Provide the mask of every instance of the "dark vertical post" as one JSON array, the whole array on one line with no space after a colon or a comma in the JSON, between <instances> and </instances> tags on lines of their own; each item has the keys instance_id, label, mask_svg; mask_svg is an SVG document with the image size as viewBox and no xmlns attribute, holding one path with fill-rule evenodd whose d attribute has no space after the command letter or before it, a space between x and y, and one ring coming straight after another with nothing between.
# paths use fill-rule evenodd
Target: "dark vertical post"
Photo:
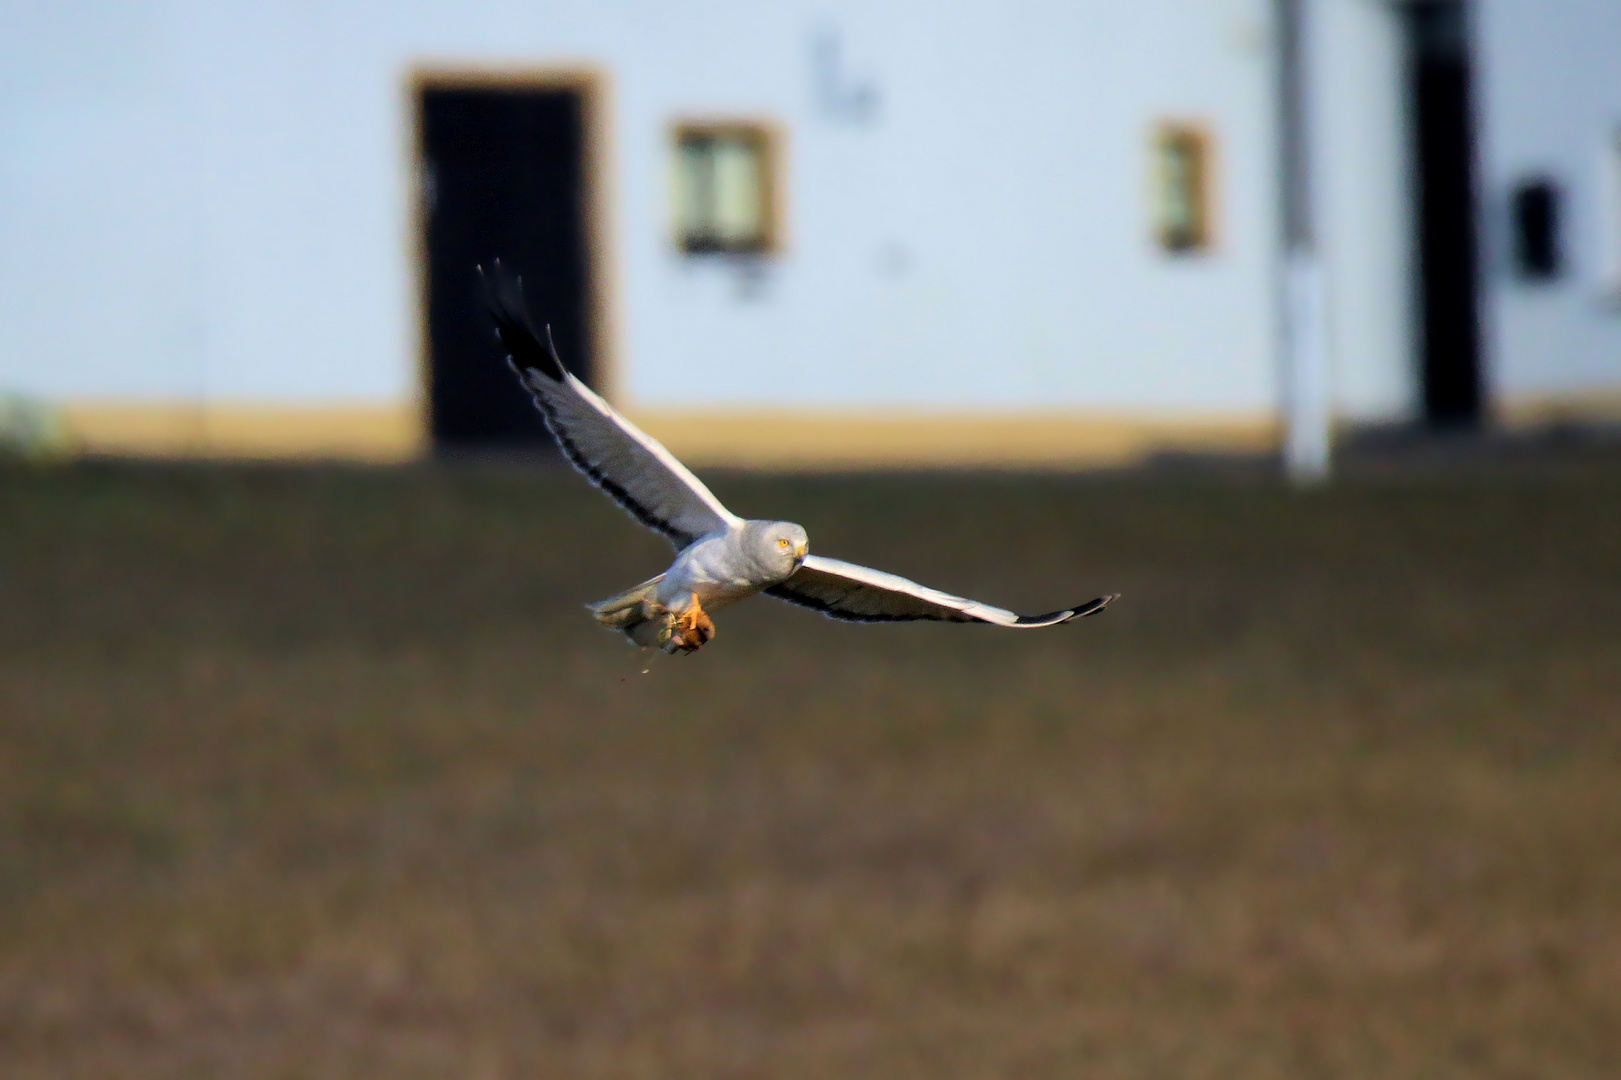
<instances>
[{"instance_id":1,"label":"dark vertical post","mask_svg":"<svg viewBox=\"0 0 1621 1080\"><path fill-rule=\"evenodd\" d=\"M1309 196L1309 161L1306 131L1306 92L1303 51L1304 41L1304 0L1275 0L1276 12L1279 144L1283 245L1286 252L1312 248L1313 238Z\"/></svg>"}]
</instances>

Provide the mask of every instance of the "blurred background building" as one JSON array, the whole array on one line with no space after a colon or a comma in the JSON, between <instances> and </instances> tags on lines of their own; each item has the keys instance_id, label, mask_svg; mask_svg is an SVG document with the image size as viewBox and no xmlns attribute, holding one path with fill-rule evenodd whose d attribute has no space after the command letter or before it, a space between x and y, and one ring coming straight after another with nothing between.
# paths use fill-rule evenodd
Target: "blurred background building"
<instances>
[{"instance_id":1,"label":"blurred background building","mask_svg":"<svg viewBox=\"0 0 1621 1080\"><path fill-rule=\"evenodd\" d=\"M1414 422L1468 427L1621 416L1621 7L1609 0L1483 0L1467 5L1370 0L803 4L415 0L410 3L6 1L0 45L0 390L43 405L73 444L97 452L406 459L433 451L533 446L546 436L502 366L479 311L474 266L499 255L524 274L532 308L587 379L681 454L702 463L1120 462L1160 448L1264 450L1277 445L1288 376L1284 270L1290 198L1312 227L1328 410L1338 425ZM1288 184L1289 131L1296 129L1303 188Z\"/></svg>"}]
</instances>

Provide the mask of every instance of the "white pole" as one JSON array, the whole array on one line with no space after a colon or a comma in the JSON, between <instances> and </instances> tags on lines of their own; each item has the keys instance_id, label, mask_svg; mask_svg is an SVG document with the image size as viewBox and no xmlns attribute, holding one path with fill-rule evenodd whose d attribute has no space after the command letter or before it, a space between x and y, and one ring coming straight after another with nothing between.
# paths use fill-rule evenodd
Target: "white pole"
<instances>
[{"instance_id":1,"label":"white pole","mask_svg":"<svg viewBox=\"0 0 1621 1080\"><path fill-rule=\"evenodd\" d=\"M1324 275L1316 252L1314 212L1310 180L1309 100L1305 69L1306 41L1305 8L1309 0L1275 0L1279 103L1280 197L1282 208L1282 267L1280 297L1283 364L1284 461L1289 477L1298 483L1316 483L1328 478L1331 460L1331 381L1329 372Z\"/></svg>"},{"instance_id":2,"label":"white pole","mask_svg":"<svg viewBox=\"0 0 1621 1080\"><path fill-rule=\"evenodd\" d=\"M1329 477L1331 453L1331 393L1325 311L1325 290L1320 262L1310 248L1298 248L1286 253L1284 263L1284 340L1287 368L1285 377L1286 413L1285 463L1289 477L1298 483L1317 483Z\"/></svg>"}]
</instances>

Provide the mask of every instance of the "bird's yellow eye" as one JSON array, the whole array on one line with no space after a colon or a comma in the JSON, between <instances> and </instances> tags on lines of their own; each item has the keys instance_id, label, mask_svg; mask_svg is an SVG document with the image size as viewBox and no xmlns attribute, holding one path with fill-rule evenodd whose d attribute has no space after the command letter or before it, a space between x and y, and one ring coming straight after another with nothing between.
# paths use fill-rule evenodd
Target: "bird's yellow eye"
<instances>
[{"instance_id":1,"label":"bird's yellow eye","mask_svg":"<svg viewBox=\"0 0 1621 1080\"><path fill-rule=\"evenodd\" d=\"M778 540L779 548L786 549L791 546L790 540L786 538L782 538Z\"/></svg>"}]
</instances>

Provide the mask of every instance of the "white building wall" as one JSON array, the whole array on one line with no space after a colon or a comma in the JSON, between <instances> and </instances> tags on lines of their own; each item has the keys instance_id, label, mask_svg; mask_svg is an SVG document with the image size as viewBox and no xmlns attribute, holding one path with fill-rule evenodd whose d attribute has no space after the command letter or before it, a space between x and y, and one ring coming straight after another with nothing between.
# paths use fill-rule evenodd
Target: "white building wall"
<instances>
[{"instance_id":1,"label":"white building wall","mask_svg":"<svg viewBox=\"0 0 1621 1080\"><path fill-rule=\"evenodd\" d=\"M383 48L359 17L346 27L304 5L67 2L47 5L11 0L0 44L0 258L0 385L52 398L227 398L284 401L391 399L410 395L413 367L406 248L402 241L405 182L397 47Z\"/></svg>"},{"instance_id":2,"label":"white building wall","mask_svg":"<svg viewBox=\"0 0 1621 1080\"><path fill-rule=\"evenodd\" d=\"M35 4L6 0L0 16L0 210L0 386L54 396L86 393L183 395L195 392L201 381L201 273L195 126L183 112L182 82L171 70L170 34L165 21L133 3L114 7Z\"/></svg>"},{"instance_id":3,"label":"white building wall","mask_svg":"<svg viewBox=\"0 0 1621 1080\"><path fill-rule=\"evenodd\" d=\"M304 402L408 401L420 391L409 182L409 73L414 65L599 66L611 79L612 272L620 390L637 406L891 407L987 411L1090 409L1266 412L1274 405L1272 93L1264 0L1187 0L853 4L584 2L221 3L216 0L4 0L0 41L0 386L54 398L103 396ZM668 241L667 138L671 119L712 114L772 117L787 130L787 251L756 280L675 255ZM1171 260L1152 246L1148 209L1149 131L1157 118L1203 119L1217 136L1218 241L1209 256ZM820 25L840 31L849 73L878 87L882 107L869 125L835 123L816 108L809 43Z\"/></svg>"},{"instance_id":4,"label":"white building wall","mask_svg":"<svg viewBox=\"0 0 1621 1080\"><path fill-rule=\"evenodd\" d=\"M638 138L645 165L627 156L625 233L632 367L627 387L639 403L700 403L719 386L738 403L976 409L1155 408L1266 410L1271 406L1269 97L1258 10L1158 0L1146 6L1056 4L856 7L839 19L853 73L871 78L884 99L878 119L864 127L835 124L818 115L808 87L808 13L787 17L759 38L779 43L748 72L712 74L686 96L688 109L732 111L753 99L790 131L789 250L749 300L724 268L676 256L664 239L663 132L674 71L659 71L657 93L625 103L626 141ZM1148 210L1148 146L1152 123L1167 116L1206 119L1218 137L1220 234L1214 254L1187 260L1166 259L1152 244ZM713 381L691 379L692 357L713 356Z\"/></svg>"},{"instance_id":5,"label":"white building wall","mask_svg":"<svg viewBox=\"0 0 1621 1080\"><path fill-rule=\"evenodd\" d=\"M1554 402L1579 406L1583 398L1610 397L1621 391L1621 312L1613 282L1606 280L1607 244L1616 244L1610 214L1621 214L1621 190L1604 166L1621 140L1621 5L1609 0L1480 0L1476 10L1477 80L1482 140L1482 208L1486 240L1483 272L1490 386L1507 411ZM1565 274L1547 284L1517 281L1512 266L1509 199L1514 184L1527 175L1551 175L1563 188Z\"/></svg>"}]
</instances>

